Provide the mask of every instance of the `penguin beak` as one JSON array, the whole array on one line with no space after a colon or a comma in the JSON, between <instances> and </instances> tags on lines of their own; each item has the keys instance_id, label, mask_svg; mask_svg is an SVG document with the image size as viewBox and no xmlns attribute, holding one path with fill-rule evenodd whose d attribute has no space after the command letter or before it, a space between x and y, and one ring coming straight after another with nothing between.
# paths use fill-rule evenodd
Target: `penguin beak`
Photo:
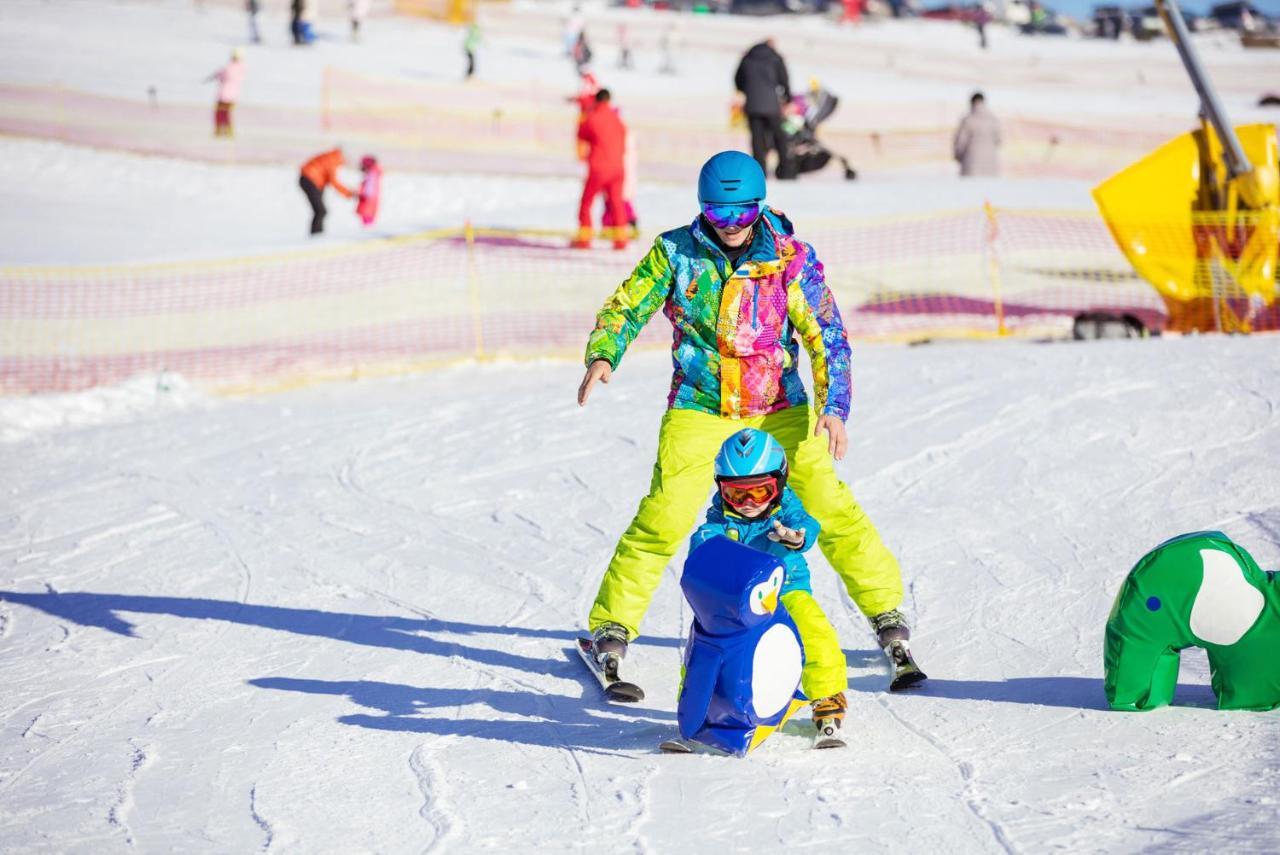
<instances>
[{"instance_id":1,"label":"penguin beak","mask_svg":"<svg viewBox=\"0 0 1280 855\"><path fill-rule=\"evenodd\" d=\"M762 599L762 604L766 611L771 614L775 612L778 604L778 592L776 589L772 591Z\"/></svg>"}]
</instances>

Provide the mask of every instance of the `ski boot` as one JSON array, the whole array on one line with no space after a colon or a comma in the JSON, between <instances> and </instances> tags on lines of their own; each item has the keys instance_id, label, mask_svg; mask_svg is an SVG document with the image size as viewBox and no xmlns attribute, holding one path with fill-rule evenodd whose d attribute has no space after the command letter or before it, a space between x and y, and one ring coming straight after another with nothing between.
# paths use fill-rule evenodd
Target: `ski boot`
<instances>
[{"instance_id":1,"label":"ski boot","mask_svg":"<svg viewBox=\"0 0 1280 855\"><path fill-rule=\"evenodd\" d=\"M813 748L818 749L844 747L846 744L839 733L847 708L847 700L843 692L835 695L817 700L812 703L814 721L816 732Z\"/></svg>"},{"instance_id":2,"label":"ski boot","mask_svg":"<svg viewBox=\"0 0 1280 855\"><path fill-rule=\"evenodd\" d=\"M926 676L913 659L909 648L910 630L905 618L899 610L893 609L871 617L870 621L873 629L877 633L878 642L890 662L893 672L889 689L893 691L898 691L925 680Z\"/></svg>"},{"instance_id":3,"label":"ski boot","mask_svg":"<svg viewBox=\"0 0 1280 855\"><path fill-rule=\"evenodd\" d=\"M620 625L612 623L606 623L597 628L593 633L592 638L595 654L598 662L602 667L606 667L609 657L613 657L615 662L619 662L625 658L629 641L628 631Z\"/></svg>"},{"instance_id":4,"label":"ski boot","mask_svg":"<svg viewBox=\"0 0 1280 855\"><path fill-rule=\"evenodd\" d=\"M644 699L644 691L638 686L621 678L620 673L621 663L626 654L629 635L625 628L616 624L605 624L595 630L591 639L578 638L578 654L600 683L608 700L619 702L635 702Z\"/></svg>"}]
</instances>

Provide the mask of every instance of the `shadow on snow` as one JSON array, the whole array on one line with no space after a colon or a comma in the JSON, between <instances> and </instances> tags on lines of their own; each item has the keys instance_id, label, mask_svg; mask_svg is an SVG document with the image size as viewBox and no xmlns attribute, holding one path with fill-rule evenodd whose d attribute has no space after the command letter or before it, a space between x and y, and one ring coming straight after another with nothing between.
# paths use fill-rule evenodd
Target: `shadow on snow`
<instances>
[{"instance_id":1,"label":"shadow on snow","mask_svg":"<svg viewBox=\"0 0 1280 855\"><path fill-rule=\"evenodd\" d=\"M346 697L363 708L382 711L383 715L351 714L337 718L340 723L379 730L489 739L533 745L614 751L653 749L658 741L674 734L675 714L646 708L627 707L627 718L612 717L585 705L581 698L521 691L417 687L372 681L330 681L274 677L249 680L249 684L264 689ZM508 717L497 719L427 717L422 712L435 709L446 710L479 703Z\"/></svg>"},{"instance_id":2,"label":"shadow on snow","mask_svg":"<svg viewBox=\"0 0 1280 855\"><path fill-rule=\"evenodd\" d=\"M1020 677L995 681L973 681L931 678L920 686L904 691L903 696L919 695L923 697L1008 703L1082 710L1109 711L1105 696L1103 679L1093 677L1054 676L1050 677ZM1178 684L1174 707L1216 707L1216 698L1210 686L1199 684ZM885 682L882 678L851 678L850 688L857 691L882 691Z\"/></svg>"},{"instance_id":3,"label":"shadow on snow","mask_svg":"<svg viewBox=\"0 0 1280 855\"><path fill-rule=\"evenodd\" d=\"M74 592L21 593L0 590L0 600L36 609L60 619L134 638L136 629L121 613L167 615L196 620L215 620L364 645L444 657L460 657L480 664L577 680L588 697L599 690L594 679L585 673L572 646L558 647L556 658L532 657L495 649L467 646L432 634L479 635L571 641L581 633L574 631L501 626L416 617L412 618L333 612L206 599ZM658 734L669 734L675 714L643 708L629 708L646 719L626 720L588 710L582 698L533 692L417 687L367 681L335 682L282 678L266 678L248 681L256 687L316 694L345 695L362 707L381 710L385 715L346 715L338 722L383 730L471 736L540 745L616 750L652 745ZM420 717L422 709L451 709L468 704L484 704L496 711L536 720L489 720ZM645 638L637 646L676 647L675 639Z\"/></svg>"}]
</instances>

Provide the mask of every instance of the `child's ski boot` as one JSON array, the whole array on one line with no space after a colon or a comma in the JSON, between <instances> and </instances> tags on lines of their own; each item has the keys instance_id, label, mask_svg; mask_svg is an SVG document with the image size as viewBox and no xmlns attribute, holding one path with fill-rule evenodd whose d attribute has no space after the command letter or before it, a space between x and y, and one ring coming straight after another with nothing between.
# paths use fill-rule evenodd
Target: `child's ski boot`
<instances>
[{"instance_id":1,"label":"child's ski boot","mask_svg":"<svg viewBox=\"0 0 1280 855\"><path fill-rule=\"evenodd\" d=\"M813 718L816 730L813 748L819 749L845 747L846 744L840 734L843 719L847 710L847 702L844 692L812 702Z\"/></svg>"}]
</instances>

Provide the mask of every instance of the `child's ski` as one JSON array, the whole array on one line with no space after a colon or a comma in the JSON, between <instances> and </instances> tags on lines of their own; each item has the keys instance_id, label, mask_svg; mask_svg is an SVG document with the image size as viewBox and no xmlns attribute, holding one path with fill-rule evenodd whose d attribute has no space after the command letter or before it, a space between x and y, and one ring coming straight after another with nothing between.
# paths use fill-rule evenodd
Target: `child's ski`
<instances>
[{"instance_id":1,"label":"child's ski","mask_svg":"<svg viewBox=\"0 0 1280 855\"><path fill-rule=\"evenodd\" d=\"M619 675L620 657L611 654L605 655L602 662L597 659L593 642L586 638L577 638L577 648L580 658L599 682L608 700L623 703L631 703L643 700L645 696L643 690L633 683L622 680Z\"/></svg>"},{"instance_id":2,"label":"child's ski","mask_svg":"<svg viewBox=\"0 0 1280 855\"><path fill-rule=\"evenodd\" d=\"M906 642L901 640L895 640L885 647L884 651L890 662L893 670L889 691L900 691L923 681L928 677L919 667L914 660Z\"/></svg>"},{"instance_id":3,"label":"child's ski","mask_svg":"<svg viewBox=\"0 0 1280 855\"><path fill-rule=\"evenodd\" d=\"M676 738L666 740L659 744L658 748L662 753L671 754L689 754L694 753L694 747L692 743L682 739Z\"/></svg>"},{"instance_id":4,"label":"child's ski","mask_svg":"<svg viewBox=\"0 0 1280 855\"><path fill-rule=\"evenodd\" d=\"M840 733L840 721L834 717L824 717L815 720L816 733L812 747L816 749L841 748L847 746Z\"/></svg>"}]
</instances>

